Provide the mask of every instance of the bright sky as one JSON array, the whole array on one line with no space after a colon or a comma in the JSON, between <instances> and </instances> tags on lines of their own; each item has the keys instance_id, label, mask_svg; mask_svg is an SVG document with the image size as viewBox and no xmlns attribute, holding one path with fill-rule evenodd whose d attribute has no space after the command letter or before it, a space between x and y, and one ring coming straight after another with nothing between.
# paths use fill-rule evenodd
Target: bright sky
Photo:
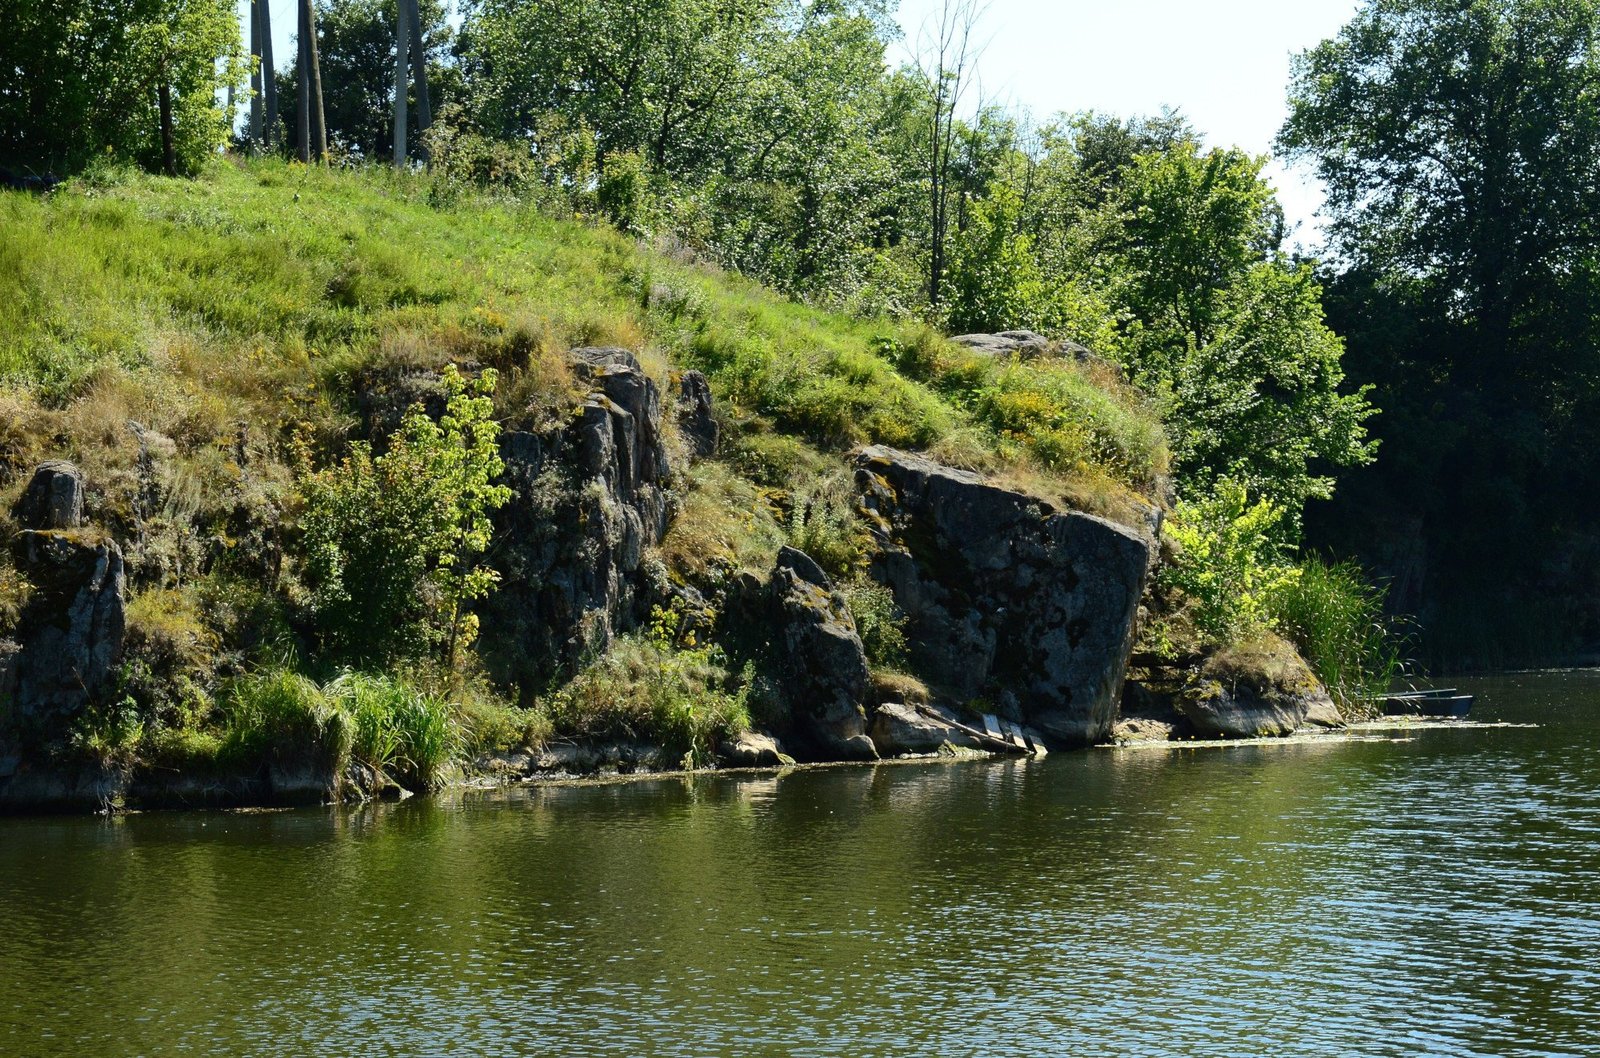
<instances>
[{"instance_id":1,"label":"bright sky","mask_svg":"<svg viewBox=\"0 0 1600 1058\"><path fill-rule=\"evenodd\" d=\"M1164 104L1180 110L1211 144L1267 153L1285 115L1290 56L1334 35L1361 5L1354 0L989 0L975 38L985 46L977 66L984 98L1024 108L1041 121L1060 111L1093 110L1125 116L1157 113ZM1320 239L1313 216L1322 195L1311 179L1275 163L1269 171L1292 225L1302 225L1290 239L1310 246ZM902 0L899 17L907 49L915 46L920 32L938 12L943 0Z\"/></svg>"}]
</instances>

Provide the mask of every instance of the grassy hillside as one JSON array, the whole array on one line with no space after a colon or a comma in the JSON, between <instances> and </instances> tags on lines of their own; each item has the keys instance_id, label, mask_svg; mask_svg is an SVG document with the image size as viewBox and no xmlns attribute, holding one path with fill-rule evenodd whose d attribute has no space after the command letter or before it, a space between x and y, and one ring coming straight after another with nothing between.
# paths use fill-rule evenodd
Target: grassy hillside
<instances>
[{"instance_id":1,"label":"grassy hillside","mask_svg":"<svg viewBox=\"0 0 1600 1058\"><path fill-rule=\"evenodd\" d=\"M433 209L427 181L378 169L346 174L273 162L222 165L207 179L188 183L135 175L73 187L45 201L12 192L0 196L0 377L8 389L46 407L62 408L112 377L175 382L217 400L339 407L348 371L423 347L525 370L523 362L578 344L621 344L707 371L722 396L823 448L840 449L865 440L942 449L956 461L1103 477L1140 489L1165 468L1162 432L1127 391L1071 366L1008 372L956 354L923 328L851 319L799 306L752 284L639 245L601 226L552 218L513 203L474 201Z\"/></svg>"},{"instance_id":2,"label":"grassy hillside","mask_svg":"<svg viewBox=\"0 0 1600 1058\"><path fill-rule=\"evenodd\" d=\"M829 315L582 218L556 218L514 201L454 198L440 205L427 178L378 169L344 173L264 161L222 164L196 182L117 174L77 182L47 198L0 192L0 479L6 511L38 459L70 457L87 471L89 518L128 543L131 643L146 669L123 674L129 700L160 698L140 729L216 734L290 685L235 692L234 719L214 699L226 679L292 653L298 592L294 547L298 472L334 461L375 422L359 402L363 379L454 362L499 370L494 413L506 426L540 429L563 422L577 397L564 352L577 345L626 345L663 381L673 368L697 367L710 375L724 421L724 454L678 481L682 514L663 548L668 566L690 580L713 564L766 570L779 543L794 540L840 569L856 560L842 454L866 441L929 450L948 462L993 472L1039 494L1127 518L1167 469L1163 427L1109 367L1065 361L1005 366L963 352L920 325ZM26 587L0 568L0 625ZM273 589L260 589L262 564L272 564Z\"/></svg>"}]
</instances>

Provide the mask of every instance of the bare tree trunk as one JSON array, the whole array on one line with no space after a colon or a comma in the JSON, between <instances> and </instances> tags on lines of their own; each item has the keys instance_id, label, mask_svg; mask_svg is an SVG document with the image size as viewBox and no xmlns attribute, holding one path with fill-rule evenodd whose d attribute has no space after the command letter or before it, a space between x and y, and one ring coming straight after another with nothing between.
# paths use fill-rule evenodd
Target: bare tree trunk
<instances>
[{"instance_id":1,"label":"bare tree trunk","mask_svg":"<svg viewBox=\"0 0 1600 1058\"><path fill-rule=\"evenodd\" d=\"M411 39L410 49L416 108L415 122L419 141L419 150L426 160L426 150L420 143L422 135L431 125L431 98L427 70L427 53L420 19L419 0L400 0L407 10Z\"/></svg>"},{"instance_id":2,"label":"bare tree trunk","mask_svg":"<svg viewBox=\"0 0 1600 1058\"><path fill-rule=\"evenodd\" d=\"M308 37L310 80L311 136L316 159L321 162L326 160L328 148L323 91L315 19L314 0L302 0L306 22L309 28Z\"/></svg>"},{"instance_id":3,"label":"bare tree trunk","mask_svg":"<svg viewBox=\"0 0 1600 1058\"><path fill-rule=\"evenodd\" d=\"M250 51L252 66L250 83L251 91L250 109L247 130L247 140L252 151L263 141L264 117L265 77L269 76L262 60L261 31L262 9L267 0L250 0Z\"/></svg>"},{"instance_id":4,"label":"bare tree trunk","mask_svg":"<svg viewBox=\"0 0 1600 1058\"><path fill-rule=\"evenodd\" d=\"M277 137L278 106L276 72L273 56L273 48L270 12L271 0L255 0L261 28L261 73L265 106L265 122L262 131L262 142L269 149Z\"/></svg>"},{"instance_id":5,"label":"bare tree trunk","mask_svg":"<svg viewBox=\"0 0 1600 1058\"><path fill-rule=\"evenodd\" d=\"M925 28L917 62L932 108L924 161L929 181L930 257L928 283L930 308L937 309L941 303L949 218L949 185L953 168L958 110L968 84L968 74L978 55L971 35L985 7L977 0L943 0L937 16L937 26L931 40Z\"/></svg>"},{"instance_id":6,"label":"bare tree trunk","mask_svg":"<svg viewBox=\"0 0 1600 1058\"><path fill-rule=\"evenodd\" d=\"M296 146L298 160L307 164L311 159L310 82L310 49L308 41L310 34L308 19L310 8L309 0L301 0L298 6L296 96L297 137Z\"/></svg>"},{"instance_id":7,"label":"bare tree trunk","mask_svg":"<svg viewBox=\"0 0 1600 1058\"><path fill-rule=\"evenodd\" d=\"M177 176L177 169L174 140L171 88L167 78L165 63L163 64L157 89L164 172L169 176Z\"/></svg>"},{"instance_id":8,"label":"bare tree trunk","mask_svg":"<svg viewBox=\"0 0 1600 1058\"><path fill-rule=\"evenodd\" d=\"M393 163L398 168L403 168L407 163L407 129L408 57L410 37L407 0L397 0L396 35L393 99Z\"/></svg>"}]
</instances>

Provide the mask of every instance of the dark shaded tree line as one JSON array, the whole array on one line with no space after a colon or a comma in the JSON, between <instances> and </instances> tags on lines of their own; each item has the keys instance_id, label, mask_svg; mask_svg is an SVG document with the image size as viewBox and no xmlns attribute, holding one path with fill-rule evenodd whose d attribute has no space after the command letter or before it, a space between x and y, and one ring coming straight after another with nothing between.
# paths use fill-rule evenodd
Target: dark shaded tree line
<instances>
[{"instance_id":1,"label":"dark shaded tree line","mask_svg":"<svg viewBox=\"0 0 1600 1058\"><path fill-rule=\"evenodd\" d=\"M1279 138L1283 151L1311 162L1328 187L1332 260L1326 268L1331 319L1350 344L1349 371L1376 386L1384 459L1348 479L1341 500L1317 513L1311 528L1318 543L1361 555L1395 580L1396 603L1422 615L1430 654L1443 665L1494 665L1569 661L1600 645L1600 519L1594 499L1600 480L1600 5L1588 0L1371 0L1337 37L1303 54L1295 64L1290 117Z\"/></svg>"}]
</instances>

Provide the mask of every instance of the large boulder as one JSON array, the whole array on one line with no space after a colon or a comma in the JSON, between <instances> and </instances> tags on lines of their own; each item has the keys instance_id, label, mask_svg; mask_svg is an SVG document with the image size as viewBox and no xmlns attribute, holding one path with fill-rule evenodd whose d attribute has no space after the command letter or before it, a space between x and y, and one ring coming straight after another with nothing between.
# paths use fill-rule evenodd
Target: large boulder
<instances>
[{"instance_id":1,"label":"large boulder","mask_svg":"<svg viewBox=\"0 0 1600 1058\"><path fill-rule=\"evenodd\" d=\"M1256 644L1221 650L1202 662L1173 701L1177 710L1199 736L1214 738L1245 738L1286 736L1308 726L1338 726L1338 713L1329 696L1303 660L1288 644L1269 637Z\"/></svg>"},{"instance_id":2,"label":"large boulder","mask_svg":"<svg viewBox=\"0 0 1600 1058\"><path fill-rule=\"evenodd\" d=\"M718 748L718 760L725 767L747 768L788 766L795 763L794 759L785 753L778 742L773 736L750 731L740 734Z\"/></svg>"},{"instance_id":3,"label":"large boulder","mask_svg":"<svg viewBox=\"0 0 1600 1058\"><path fill-rule=\"evenodd\" d=\"M82 527L84 511L84 480L81 472L71 461L51 460L40 464L11 512L23 528L33 530L67 530Z\"/></svg>"},{"instance_id":4,"label":"large boulder","mask_svg":"<svg viewBox=\"0 0 1600 1058\"><path fill-rule=\"evenodd\" d=\"M112 540L83 532L28 530L18 534L13 543L13 558L33 589L18 620L16 638L0 646L0 701L10 701L12 723L26 739L50 741L64 735L68 725L105 689L122 654L125 626L123 553Z\"/></svg>"},{"instance_id":5,"label":"large boulder","mask_svg":"<svg viewBox=\"0 0 1600 1058\"><path fill-rule=\"evenodd\" d=\"M873 577L891 589L906 616L914 668L946 695L963 700L985 698L1000 712L1035 727L1056 744L1079 745L1104 740L1111 731L1153 547L1146 534L1101 518L1055 506L919 456L876 445L857 454L857 483L878 544L871 565Z\"/></svg>"},{"instance_id":6,"label":"large boulder","mask_svg":"<svg viewBox=\"0 0 1600 1058\"><path fill-rule=\"evenodd\" d=\"M512 500L496 514L497 564L503 578L484 608L484 646L495 675L530 689L569 673L585 659L604 651L617 633L634 629L645 615L652 590L645 556L664 536L671 516L671 499L666 487L672 469L664 443L659 389L627 349L585 348L571 352L574 372L591 390L570 424L547 433L512 431L502 435L501 452Z\"/></svg>"},{"instance_id":7,"label":"large boulder","mask_svg":"<svg viewBox=\"0 0 1600 1058\"><path fill-rule=\"evenodd\" d=\"M848 608L819 566L808 556L792 547L781 548L768 588L773 620L778 631L775 644L785 671L785 692L791 702L797 737L807 743L812 756L830 759L874 759L878 754L867 732L863 705L868 693L869 673L865 652Z\"/></svg>"}]
</instances>

